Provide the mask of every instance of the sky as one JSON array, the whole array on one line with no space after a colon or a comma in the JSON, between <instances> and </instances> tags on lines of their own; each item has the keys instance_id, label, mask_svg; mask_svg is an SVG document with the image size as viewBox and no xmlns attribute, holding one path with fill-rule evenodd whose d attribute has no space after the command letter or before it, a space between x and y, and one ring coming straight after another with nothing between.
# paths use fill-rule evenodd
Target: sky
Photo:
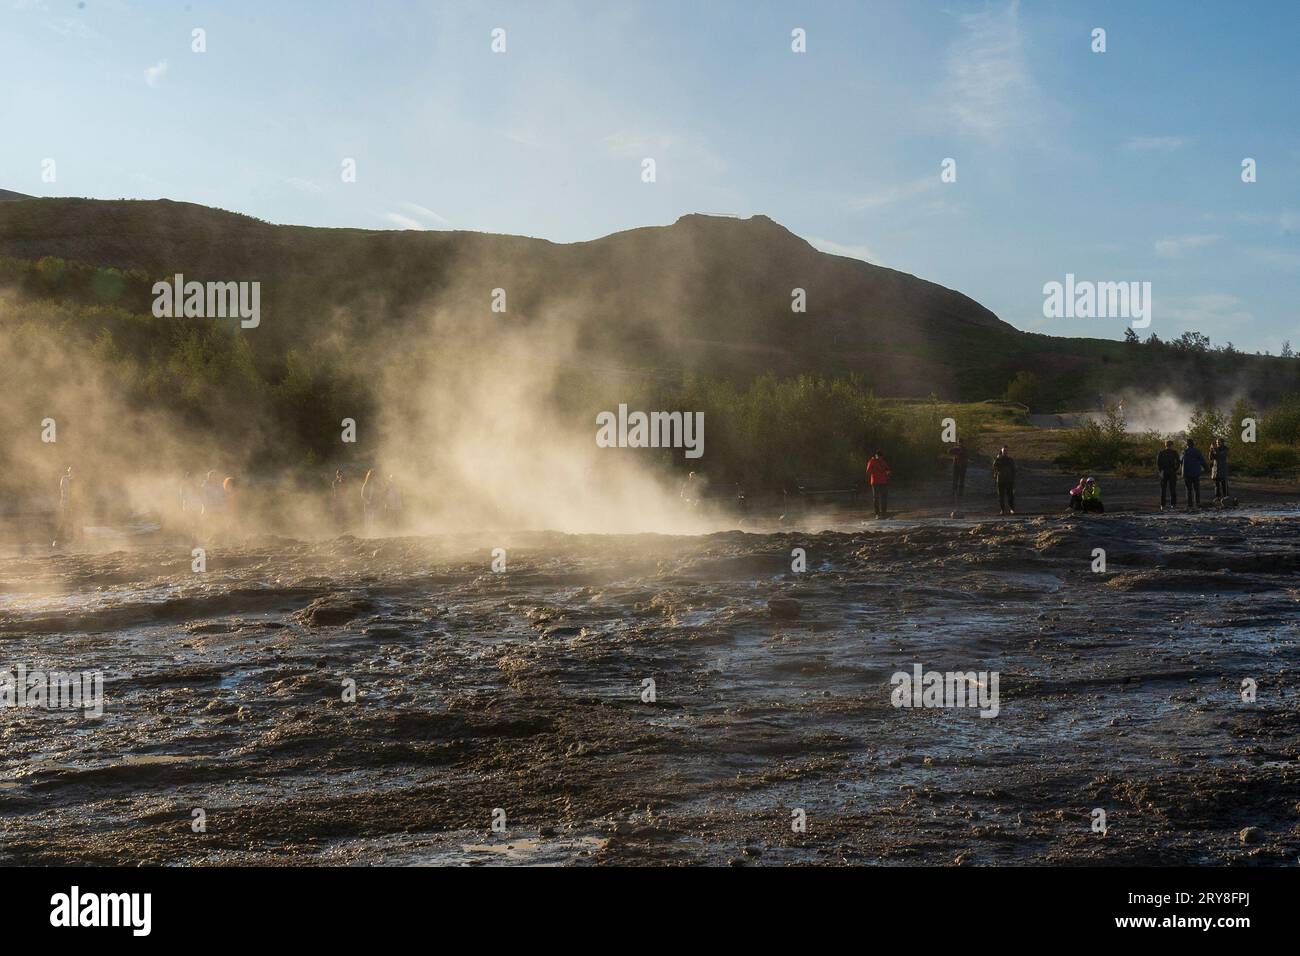
<instances>
[{"instance_id":1,"label":"sky","mask_svg":"<svg viewBox=\"0 0 1300 956\"><path fill-rule=\"evenodd\" d=\"M1046 318L1044 284L1076 280L1151 282L1151 332L1166 340L1192 329L1251 352L1300 344L1300 2L1057 2L665 0L480 2L161 0L0 0L0 187L33 195L184 200L241 212L272 222L374 229L469 229L579 242L695 212L769 216L822 249L908 272L967 293L1021 330L1119 339L1129 323L1124 318ZM1255 162L1255 182L1242 182L1244 159ZM646 158L654 159L654 182L643 181ZM1094 51L1097 28L1105 30L1105 52Z\"/></svg>"}]
</instances>

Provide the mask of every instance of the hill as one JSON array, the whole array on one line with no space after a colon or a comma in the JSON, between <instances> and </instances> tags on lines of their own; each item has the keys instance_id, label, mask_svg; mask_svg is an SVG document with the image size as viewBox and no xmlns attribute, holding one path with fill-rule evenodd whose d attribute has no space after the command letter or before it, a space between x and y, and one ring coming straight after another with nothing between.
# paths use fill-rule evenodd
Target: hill
<instances>
[{"instance_id":1,"label":"hill","mask_svg":"<svg viewBox=\"0 0 1300 956\"><path fill-rule=\"evenodd\" d=\"M0 256L11 260L0 278L19 282L27 292L148 313L153 281L182 272L188 279L261 281L263 322L252 342L256 362L269 363L293 348L328 337L358 343L409 328L418 333L436 312L481 332L483 322L548 323L560 359L584 368L642 369L661 375L696 373L742 381L759 374L861 375L879 395L935 395L955 401L999 397L1019 372L1037 377L1022 397L1043 410L1096 405L1097 397L1128 388L1166 389L1194 402L1199 381L1246 392L1261 403L1300 387L1300 361L1083 338L1059 338L1021 332L967 296L908 274L820 251L771 219L686 215L669 226L638 228L586 242L559 244L540 239L457 231L379 231L272 225L247 216L182 202L28 198L0 204ZM51 256L77 267L59 270L56 282L22 266ZM506 316L490 311L494 289L506 290ZM791 311L794 289L806 293L806 312Z\"/></svg>"}]
</instances>

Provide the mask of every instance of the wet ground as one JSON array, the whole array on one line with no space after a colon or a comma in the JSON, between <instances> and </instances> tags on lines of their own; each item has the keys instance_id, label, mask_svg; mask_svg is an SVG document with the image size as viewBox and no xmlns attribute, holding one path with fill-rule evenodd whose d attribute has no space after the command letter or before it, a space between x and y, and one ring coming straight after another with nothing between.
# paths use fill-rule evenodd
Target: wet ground
<instances>
[{"instance_id":1,"label":"wet ground","mask_svg":"<svg viewBox=\"0 0 1300 956\"><path fill-rule=\"evenodd\" d=\"M1224 513L842 523L842 530L761 529L693 537L528 535L302 542L270 538L209 552L206 572L192 572L189 546L0 556L0 666L103 671L105 714L0 708L0 864L231 864L1008 864L1085 863L1294 865L1300 857L1300 512ZM987 719L973 709L892 707L891 675L922 669L999 673L999 714ZM792 572L793 549L806 551L807 571ZM1106 571L1094 571L1094 548L1105 548ZM491 570L496 547L505 549L505 571ZM1255 701L1242 700L1245 679L1257 684Z\"/></svg>"}]
</instances>

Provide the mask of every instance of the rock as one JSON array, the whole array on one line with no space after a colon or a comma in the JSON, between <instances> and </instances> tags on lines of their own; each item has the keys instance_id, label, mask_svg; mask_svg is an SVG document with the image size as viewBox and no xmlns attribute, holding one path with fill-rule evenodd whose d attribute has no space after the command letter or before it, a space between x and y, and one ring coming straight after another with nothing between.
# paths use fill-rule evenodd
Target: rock
<instances>
[{"instance_id":1,"label":"rock","mask_svg":"<svg viewBox=\"0 0 1300 956\"><path fill-rule=\"evenodd\" d=\"M1258 827L1246 827L1241 830L1238 835L1241 843L1246 844L1259 842L1260 836L1260 831Z\"/></svg>"},{"instance_id":2,"label":"rock","mask_svg":"<svg viewBox=\"0 0 1300 956\"><path fill-rule=\"evenodd\" d=\"M771 617L777 619L795 619L801 616L802 605L798 600L791 598L773 598L768 600L768 609Z\"/></svg>"},{"instance_id":3,"label":"rock","mask_svg":"<svg viewBox=\"0 0 1300 956\"><path fill-rule=\"evenodd\" d=\"M297 615L302 622L312 627L341 625L347 623L365 612L373 610L375 606L372 600L361 596L342 594L332 594L313 601Z\"/></svg>"}]
</instances>

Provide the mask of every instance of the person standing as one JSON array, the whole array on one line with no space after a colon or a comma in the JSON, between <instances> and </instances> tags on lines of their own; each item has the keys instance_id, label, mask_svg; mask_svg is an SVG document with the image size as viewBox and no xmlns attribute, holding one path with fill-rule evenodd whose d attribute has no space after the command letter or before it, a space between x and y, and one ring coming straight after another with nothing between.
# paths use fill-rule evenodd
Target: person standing
<instances>
[{"instance_id":1,"label":"person standing","mask_svg":"<svg viewBox=\"0 0 1300 956\"><path fill-rule=\"evenodd\" d=\"M1207 466L1201 451L1195 447L1193 439L1189 437L1186 441L1181 461L1187 500L1187 509L1192 510L1200 507L1200 497L1199 480L1200 476Z\"/></svg>"},{"instance_id":2,"label":"person standing","mask_svg":"<svg viewBox=\"0 0 1300 956\"><path fill-rule=\"evenodd\" d=\"M55 539L51 544L55 547L78 541L81 537L78 491L74 481L72 466L68 466L59 481L59 513Z\"/></svg>"},{"instance_id":3,"label":"person standing","mask_svg":"<svg viewBox=\"0 0 1300 956\"><path fill-rule=\"evenodd\" d=\"M1170 508L1177 508L1176 491L1176 483L1180 462L1179 456L1172 440L1166 440L1165 447L1158 454L1156 462L1158 472L1160 477L1161 495L1161 511L1165 510L1167 500Z\"/></svg>"},{"instance_id":4,"label":"person standing","mask_svg":"<svg viewBox=\"0 0 1300 956\"><path fill-rule=\"evenodd\" d=\"M1014 490L1016 473L1014 461L1008 453L1008 449L1004 445L993 462L992 469L998 495L1000 514L1015 514Z\"/></svg>"},{"instance_id":5,"label":"person standing","mask_svg":"<svg viewBox=\"0 0 1300 956\"><path fill-rule=\"evenodd\" d=\"M968 462L968 454L960 438L948 451L952 461L952 490L954 505L959 503L964 494L964 483Z\"/></svg>"},{"instance_id":6,"label":"person standing","mask_svg":"<svg viewBox=\"0 0 1300 956\"><path fill-rule=\"evenodd\" d=\"M379 488L380 479L376 477L374 469L369 469L366 474L362 484L361 493L363 516L363 531L368 534L374 530L377 511L381 503Z\"/></svg>"},{"instance_id":7,"label":"person standing","mask_svg":"<svg viewBox=\"0 0 1300 956\"><path fill-rule=\"evenodd\" d=\"M383 492L383 507L386 527L390 530L395 530L400 526L404 504L401 491L393 474L389 474L385 481Z\"/></svg>"},{"instance_id":8,"label":"person standing","mask_svg":"<svg viewBox=\"0 0 1300 956\"><path fill-rule=\"evenodd\" d=\"M866 473L872 492L874 514L877 519L884 519L887 515L887 497L888 485L891 475L891 468L877 449L869 459L866 469Z\"/></svg>"},{"instance_id":9,"label":"person standing","mask_svg":"<svg viewBox=\"0 0 1300 956\"><path fill-rule=\"evenodd\" d=\"M1215 438L1210 448L1211 470L1211 477L1214 484L1214 499L1216 504L1221 506L1225 503L1228 496L1228 452L1226 444L1221 438Z\"/></svg>"},{"instance_id":10,"label":"person standing","mask_svg":"<svg viewBox=\"0 0 1300 956\"><path fill-rule=\"evenodd\" d=\"M347 486L346 477L341 469L337 469L331 485L332 495L332 514L336 529L341 534L347 531L349 502L347 500Z\"/></svg>"},{"instance_id":11,"label":"person standing","mask_svg":"<svg viewBox=\"0 0 1300 956\"><path fill-rule=\"evenodd\" d=\"M235 476L226 476L222 482L221 487L223 498L223 512L225 516L225 531L229 534L238 534L240 530L240 486Z\"/></svg>"}]
</instances>

